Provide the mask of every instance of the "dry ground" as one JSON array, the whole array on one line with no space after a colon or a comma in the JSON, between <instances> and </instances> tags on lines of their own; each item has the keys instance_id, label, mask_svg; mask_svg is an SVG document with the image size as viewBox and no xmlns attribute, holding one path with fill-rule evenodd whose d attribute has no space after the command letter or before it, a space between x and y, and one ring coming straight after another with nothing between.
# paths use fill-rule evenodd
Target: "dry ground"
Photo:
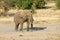
<instances>
[{"instance_id":1,"label":"dry ground","mask_svg":"<svg viewBox=\"0 0 60 40\"><path fill-rule=\"evenodd\" d=\"M60 40L60 10L54 10L51 8L52 9L48 8L50 9L39 9L35 11L38 13L34 14L33 13L34 23L34 27L32 31L31 29L28 33L26 30L26 23L24 24L24 28L22 32L21 31L17 31L17 32L13 29L15 28L14 23L13 17L2 17L4 18L0 17L0 40ZM54 5L53 3L52 5ZM50 5L49 6L50 8ZM14 12L15 12L15 11L14 10Z\"/></svg>"}]
</instances>

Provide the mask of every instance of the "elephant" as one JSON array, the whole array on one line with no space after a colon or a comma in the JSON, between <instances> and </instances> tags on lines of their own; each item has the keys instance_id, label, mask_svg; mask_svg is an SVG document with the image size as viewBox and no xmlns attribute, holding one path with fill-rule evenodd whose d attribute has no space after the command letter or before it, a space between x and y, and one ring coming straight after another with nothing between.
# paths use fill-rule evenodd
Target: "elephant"
<instances>
[{"instance_id":1,"label":"elephant","mask_svg":"<svg viewBox=\"0 0 60 40\"><path fill-rule=\"evenodd\" d=\"M18 30L19 24L20 26L20 31L22 31L23 27L23 25L26 21L27 23L27 31L29 31L29 25L31 25L31 29L33 29L33 19L34 21L33 16L31 12L32 11L26 10L19 10L19 11L15 13L14 18L15 26L15 30Z\"/></svg>"}]
</instances>

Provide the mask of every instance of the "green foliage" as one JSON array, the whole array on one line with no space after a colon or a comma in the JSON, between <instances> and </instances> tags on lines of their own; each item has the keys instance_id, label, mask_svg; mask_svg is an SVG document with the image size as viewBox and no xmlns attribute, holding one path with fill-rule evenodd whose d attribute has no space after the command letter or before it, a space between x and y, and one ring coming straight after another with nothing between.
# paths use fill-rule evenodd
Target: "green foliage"
<instances>
[{"instance_id":1,"label":"green foliage","mask_svg":"<svg viewBox=\"0 0 60 40\"><path fill-rule=\"evenodd\" d=\"M24 0L22 3L22 7L23 9L27 8L31 8L31 6L32 0Z\"/></svg>"},{"instance_id":2,"label":"green foliage","mask_svg":"<svg viewBox=\"0 0 60 40\"><path fill-rule=\"evenodd\" d=\"M57 8L59 8L60 10L60 0L55 0Z\"/></svg>"},{"instance_id":3,"label":"green foliage","mask_svg":"<svg viewBox=\"0 0 60 40\"><path fill-rule=\"evenodd\" d=\"M32 4L35 3L37 5L35 6L41 8L45 5L45 1L43 0L13 0L13 1L17 7L25 9L28 8L26 9L30 9Z\"/></svg>"},{"instance_id":4,"label":"green foliage","mask_svg":"<svg viewBox=\"0 0 60 40\"><path fill-rule=\"evenodd\" d=\"M41 8L45 6L45 1L43 0L37 0L37 2L36 7Z\"/></svg>"},{"instance_id":5,"label":"green foliage","mask_svg":"<svg viewBox=\"0 0 60 40\"><path fill-rule=\"evenodd\" d=\"M43 8L41 7L45 6L45 1L43 0L13 0L13 2L18 8L23 9L31 9L33 14L34 12L35 14L35 8Z\"/></svg>"},{"instance_id":6,"label":"green foliage","mask_svg":"<svg viewBox=\"0 0 60 40\"><path fill-rule=\"evenodd\" d=\"M31 7L30 3L31 5L32 0L13 0L14 3L17 7L25 9L26 8L30 8Z\"/></svg>"},{"instance_id":7,"label":"green foliage","mask_svg":"<svg viewBox=\"0 0 60 40\"><path fill-rule=\"evenodd\" d=\"M41 8L45 5L45 1L43 0L1 0L0 3L0 5L12 7L13 6L17 6L19 8L27 9L31 9L33 3L35 3L35 7L37 8L37 7Z\"/></svg>"},{"instance_id":8,"label":"green foliage","mask_svg":"<svg viewBox=\"0 0 60 40\"><path fill-rule=\"evenodd\" d=\"M22 0L13 0L14 5L15 5L20 8L22 5Z\"/></svg>"}]
</instances>

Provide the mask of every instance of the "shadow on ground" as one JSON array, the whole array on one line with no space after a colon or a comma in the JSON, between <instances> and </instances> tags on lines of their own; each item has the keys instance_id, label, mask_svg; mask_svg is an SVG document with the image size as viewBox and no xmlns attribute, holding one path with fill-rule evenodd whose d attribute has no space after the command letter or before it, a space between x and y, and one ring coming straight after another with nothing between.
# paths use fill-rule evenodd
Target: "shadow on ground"
<instances>
[{"instance_id":1,"label":"shadow on ground","mask_svg":"<svg viewBox=\"0 0 60 40\"><path fill-rule=\"evenodd\" d=\"M37 31L42 30L44 30L48 28L46 27L33 27L33 29L29 28L29 30ZM27 30L27 28L22 29L25 30Z\"/></svg>"},{"instance_id":2,"label":"shadow on ground","mask_svg":"<svg viewBox=\"0 0 60 40\"><path fill-rule=\"evenodd\" d=\"M46 9L53 8L49 6L45 6L41 8L38 7L37 9Z\"/></svg>"}]
</instances>

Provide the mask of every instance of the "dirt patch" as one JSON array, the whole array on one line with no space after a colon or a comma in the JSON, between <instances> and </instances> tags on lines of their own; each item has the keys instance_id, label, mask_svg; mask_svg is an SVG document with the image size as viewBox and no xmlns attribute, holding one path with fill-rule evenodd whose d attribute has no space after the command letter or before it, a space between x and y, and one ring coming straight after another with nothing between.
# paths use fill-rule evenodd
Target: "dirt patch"
<instances>
[{"instance_id":1,"label":"dirt patch","mask_svg":"<svg viewBox=\"0 0 60 40\"><path fill-rule=\"evenodd\" d=\"M34 23L34 27L32 31L31 29L28 33L26 30L27 30L26 23L24 25L22 33L21 31L17 31L17 33L14 28L15 28L14 19L14 17L3 17L5 18L0 17L0 40L60 40L60 10L44 9L39 9L35 11L38 13L34 14L33 13ZM48 6L50 6L55 5L51 3L50 5L48 3ZM9 12L12 13L13 11L11 9ZM11 11L12 12L10 12L10 11ZM15 12L16 11L14 11L14 12Z\"/></svg>"}]
</instances>

